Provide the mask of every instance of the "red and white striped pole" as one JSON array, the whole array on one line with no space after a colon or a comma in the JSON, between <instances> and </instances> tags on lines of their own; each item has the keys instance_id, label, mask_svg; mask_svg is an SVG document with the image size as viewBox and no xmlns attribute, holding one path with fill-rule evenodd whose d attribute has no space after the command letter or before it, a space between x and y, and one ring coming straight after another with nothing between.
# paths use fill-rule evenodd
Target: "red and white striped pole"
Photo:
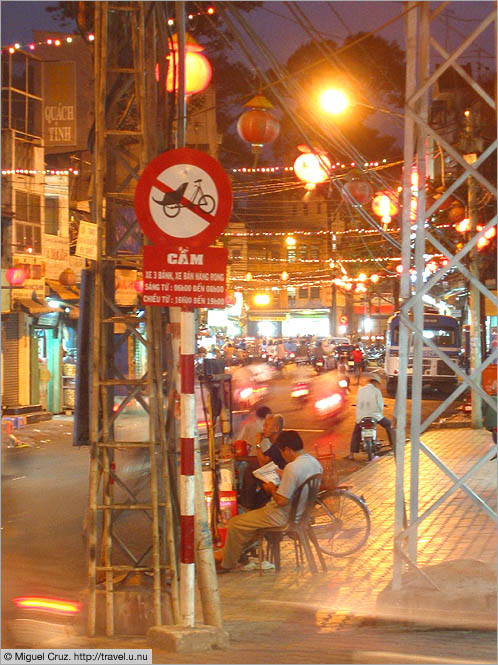
<instances>
[{"instance_id":1,"label":"red and white striped pole","mask_svg":"<svg viewBox=\"0 0 498 665\"><path fill-rule=\"evenodd\" d=\"M188 627L194 627L195 613L194 587L195 575L194 550L194 523L195 489L194 462L194 442L196 418L195 409L194 381L195 323L194 311L182 310L181 315L180 348L181 386L180 404L181 412L180 426L181 432L180 519L180 609L182 625Z\"/></svg>"}]
</instances>

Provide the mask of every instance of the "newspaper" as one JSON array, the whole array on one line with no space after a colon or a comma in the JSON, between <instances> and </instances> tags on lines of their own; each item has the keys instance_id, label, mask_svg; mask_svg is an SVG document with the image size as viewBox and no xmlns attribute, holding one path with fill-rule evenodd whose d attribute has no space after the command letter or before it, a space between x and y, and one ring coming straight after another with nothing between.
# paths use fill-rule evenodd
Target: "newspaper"
<instances>
[{"instance_id":1,"label":"newspaper","mask_svg":"<svg viewBox=\"0 0 498 665\"><path fill-rule=\"evenodd\" d=\"M258 479L264 482L271 482L278 486L280 482L280 476L277 471L278 467L272 460L263 466L257 469L253 470L253 475Z\"/></svg>"}]
</instances>

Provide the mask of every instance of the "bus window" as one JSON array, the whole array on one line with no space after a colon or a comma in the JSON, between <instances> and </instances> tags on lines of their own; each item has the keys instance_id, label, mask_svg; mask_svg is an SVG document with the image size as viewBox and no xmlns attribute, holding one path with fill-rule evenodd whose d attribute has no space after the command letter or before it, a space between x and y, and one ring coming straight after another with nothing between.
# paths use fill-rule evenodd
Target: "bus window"
<instances>
[{"instance_id":1,"label":"bus window","mask_svg":"<svg viewBox=\"0 0 498 665\"><path fill-rule=\"evenodd\" d=\"M455 330L447 328L445 329L433 330L435 329L424 330L423 335L427 338L432 340L436 346L441 347L452 347L456 346L456 341Z\"/></svg>"}]
</instances>

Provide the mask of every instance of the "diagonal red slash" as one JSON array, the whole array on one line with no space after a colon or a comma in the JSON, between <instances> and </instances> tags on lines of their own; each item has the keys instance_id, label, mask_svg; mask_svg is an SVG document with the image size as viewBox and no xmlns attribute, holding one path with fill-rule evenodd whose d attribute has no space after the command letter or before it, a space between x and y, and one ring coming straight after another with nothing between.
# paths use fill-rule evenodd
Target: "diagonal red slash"
<instances>
[{"instance_id":1,"label":"diagonal red slash","mask_svg":"<svg viewBox=\"0 0 498 665\"><path fill-rule=\"evenodd\" d=\"M211 223L216 220L213 215L205 213L204 211L194 204L192 204L192 201L182 196L180 202L185 208L190 210L199 216L205 221ZM175 191L171 188L162 182L156 179L155 183L152 185L164 193L171 193ZM170 205L176 205L175 203Z\"/></svg>"}]
</instances>

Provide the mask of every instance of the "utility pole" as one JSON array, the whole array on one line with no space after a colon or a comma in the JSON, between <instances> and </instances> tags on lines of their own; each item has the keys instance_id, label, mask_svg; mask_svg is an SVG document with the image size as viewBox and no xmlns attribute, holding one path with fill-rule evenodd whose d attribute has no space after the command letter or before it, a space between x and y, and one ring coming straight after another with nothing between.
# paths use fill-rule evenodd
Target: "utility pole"
<instances>
[{"instance_id":1,"label":"utility pole","mask_svg":"<svg viewBox=\"0 0 498 665\"><path fill-rule=\"evenodd\" d=\"M469 286L470 344L470 368L473 373L482 364L481 331L480 292L474 282L470 282ZM478 212L477 207L477 185L473 176L469 175L467 180L468 184L468 210L471 238L477 233ZM468 164L473 164L477 159L477 154L473 151L475 147L475 141L473 125L474 120L469 109L465 113L465 124L466 146L468 153L463 156ZM472 391L471 397L472 403L472 428L479 430L482 426L482 397L477 391ZM479 266L477 248L475 245L469 252L469 268L474 277L479 281Z\"/></svg>"},{"instance_id":2,"label":"utility pole","mask_svg":"<svg viewBox=\"0 0 498 665\"><path fill-rule=\"evenodd\" d=\"M144 23L148 3L119 3L95 2L95 127L92 211L97 227L97 257L94 267L95 279L91 360L90 476L88 522L88 633L93 637L98 629L97 616L104 616L103 627L107 636L133 632L140 620L131 610L115 611L131 602L141 606L151 605L154 624L161 625L167 616L176 624L179 620L179 609L171 478L168 463L162 384L161 321L151 307L145 308L147 335L142 333L143 317L138 306L125 305L116 298L115 273L118 269L135 274L142 269L142 239L133 210L135 180L155 150L147 128L152 108L157 112L157 92L153 72L157 54L152 53L156 37L156 12L148 12L148 24ZM140 347L146 357L146 368L142 376L135 376L135 367L121 368L117 356L119 348ZM128 468L136 468L139 461L147 473L147 482L139 489ZM135 427L130 426L130 404L137 404L133 416ZM146 27L155 37L145 44ZM135 426L137 417L144 418L146 427ZM132 578L135 585L132 591L126 584Z\"/></svg>"},{"instance_id":3,"label":"utility pole","mask_svg":"<svg viewBox=\"0 0 498 665\"><path fill-rule=\"evenodd\" d=\"M332 230L332 213L331 209L330 188L329 189L326 202L327 224L327 252L331 267L331 305L329 309L329 327L330 335L334 337L337 336L337 307L336 305L337 289L335 282L336 273L335 268L335 263L333 259Z\"/></svg>"}]
</instances>

